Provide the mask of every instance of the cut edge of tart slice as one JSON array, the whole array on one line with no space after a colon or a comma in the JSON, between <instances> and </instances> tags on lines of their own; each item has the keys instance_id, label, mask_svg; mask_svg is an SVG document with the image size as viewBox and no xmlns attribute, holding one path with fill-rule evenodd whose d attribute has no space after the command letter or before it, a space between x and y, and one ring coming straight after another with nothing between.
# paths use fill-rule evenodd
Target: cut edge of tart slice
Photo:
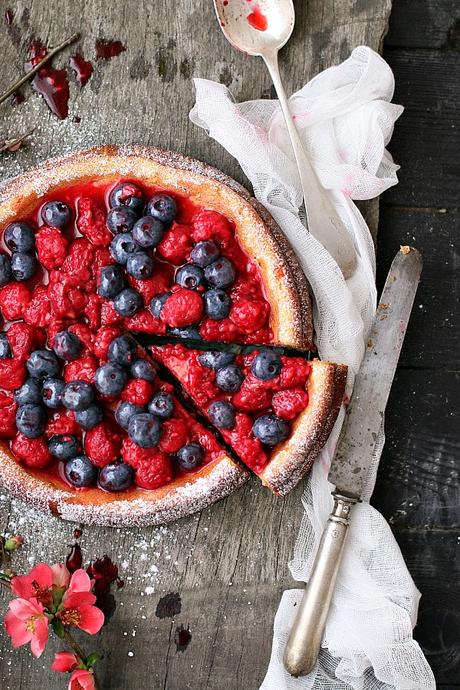
<instances>
[{"instance_id":1,"label":"cut edge of tart slice","mask_svg":"<svg viewBox=\"0 0 460 690\"><path fill-rule=\"evenodd\" d=\"M188 377L190 369L196 362L197 356L207 351L188 348L183 344L171 345L154 345L148 348L154 357L178 382L185 393L201 413L209 419L235 453L239 460L253 471L261 480L263 484L272 490L275 494L283 496L290 492L310 469L328 439L338 415L344 396L347 377L347 366L315 359L308 362L310 370L306 384L306 391L308 395L308 404L292 421L288 438L272 448L263 446L270 459L263 467L252 466L236 446L240 440L244 445L245 437L243 433L238 439L230 439L231 432L214 425L207 410L212 401L224 399L221 392L217 398L209 398L205 404L198 398L196 390L204 391L207 381L194 378L192 385ZM254 419L268 412L274 412L272 408L255 412ZM176 357L174 353L181 353L180 357ZM240 359L245 355L239 355Z\"/></svg>"}]
</instances>

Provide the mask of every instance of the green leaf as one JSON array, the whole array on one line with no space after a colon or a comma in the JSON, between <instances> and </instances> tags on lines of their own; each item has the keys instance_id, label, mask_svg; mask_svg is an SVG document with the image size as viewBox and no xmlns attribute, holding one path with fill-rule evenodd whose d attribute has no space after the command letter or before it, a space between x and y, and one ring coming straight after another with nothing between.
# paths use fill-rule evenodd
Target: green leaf
<instances>
[{"instance_id":1,"label":"green leaf","mask_svg":"<svg viewBox=\"0 0 460 690\"><path fill-rule=\"evenodd\" d=\"M100 659L101 658L99 654L95 652L92 652L86 659L86 667L89 669L93 667Z\"/></svg>"},{"instance_id":2,"label":"green leaf","mask_svg":"<svg viewBox=\"0 0 460 690\"><path fill-rule=\"evenodd\" d=\"M63 639L64 637L65 632L64 627L60 619L56 618L54 618L52 622L52 626L55 633L60 639Z\"/></svg>"}]
</instances>

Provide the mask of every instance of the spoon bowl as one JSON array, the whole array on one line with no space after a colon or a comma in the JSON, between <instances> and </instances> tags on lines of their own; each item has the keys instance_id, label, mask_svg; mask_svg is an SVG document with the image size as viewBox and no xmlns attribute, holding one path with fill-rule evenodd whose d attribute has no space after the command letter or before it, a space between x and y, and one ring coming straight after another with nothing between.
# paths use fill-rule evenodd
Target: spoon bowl
<instances>
[{"instance_id":1,"label":"spoon bowl","mask_svg":"<svg viewBox=\"0 0 460 690\"><path fill-rule=\"evenodd\" d=\"M237 49L247 54L255 56L261 56L265 53L278 50L286 44L292 33L295 21L295 12L292 0L251 0L213 0L218 20L224 34L229 42Z\"/></svg>"}]
</instances>

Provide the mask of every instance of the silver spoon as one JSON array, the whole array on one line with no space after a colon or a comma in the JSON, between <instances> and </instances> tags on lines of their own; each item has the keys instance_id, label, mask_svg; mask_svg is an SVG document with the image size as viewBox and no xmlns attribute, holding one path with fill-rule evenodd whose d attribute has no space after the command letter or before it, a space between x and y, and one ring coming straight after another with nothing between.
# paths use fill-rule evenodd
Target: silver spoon
<instances>
[{"instance_id":1,"label":"silver spoon","mask_svg":"<svg viewBox=\"0 0 460 690\"><path fill-rule=\"evenodd\" d=\"M281 80L278 65L278 52L287 42L293 31L295 19L295 12L292 0L260 0L260 6L257 0L213 0L218 20L225 37L237 49L247 54L262 57L268 69L275 87L295 155L302 187L309 231L327 250L335 260L346 278L352 275L356 267L356 252L352 241L348 233L309 161L290 112L286 95ZM295 230L289 229L294 245L299 238Z\"/></svg>"}]
</instances>

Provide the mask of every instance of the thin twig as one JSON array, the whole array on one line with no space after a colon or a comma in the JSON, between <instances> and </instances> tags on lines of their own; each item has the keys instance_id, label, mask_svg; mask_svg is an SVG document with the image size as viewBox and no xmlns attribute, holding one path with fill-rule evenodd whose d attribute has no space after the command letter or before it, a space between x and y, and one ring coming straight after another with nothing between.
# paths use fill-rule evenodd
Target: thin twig
<instances>
[{"instance_id":1,"label":"thin twig","mask_svg":"<svg viewBox=\"0 0 460 690\"><path fill-rule=\"evenodd\" d=\"M7 98L17 91L20 87L34 76L44 64L50 60L59 52L76 41L80 38L80 33L77 32L55 47L36 65L29 71L11 85L4 93L0 95L0 104L4 102Z\"/></svg>"},{"instance_id":2,"label":"thin twig","mask_svg":"<svg viewBox=\"0 0 460 690\"><path fill-rule=\"evenodd\" d=\"M11 592L11 587L10 583L5 580L4 580L0 578L0 586L2 586L10 590Z\"/></svg>"},{"instance_id":3,"label":"thin twig","mask_svg":"<svg viewBox=\"0 0 460 690\"><path fill-rule=\"evenodd\" d=\"M81 660L85 664L87 656L86 656L83 650L73 636L68 630L64 628L64 638L63 638ZM92 670L93 674L94 682L96 690L100 690L101 687L97 678L94 668Z\"/></svg>"},{"instance_id":4,"label":"thin twig","mask_svg":"<svg viewBox=\"0 0 460 690\"><path fill-rule=\"evenodd\" d=\"M28 137L33 133L34 129L33 128L21 136L14 139L8 140L3 143L0 147L0 153L13 150L15 146L19 145L18 148L24 141Z\"/></svg>"}]
</instances>

